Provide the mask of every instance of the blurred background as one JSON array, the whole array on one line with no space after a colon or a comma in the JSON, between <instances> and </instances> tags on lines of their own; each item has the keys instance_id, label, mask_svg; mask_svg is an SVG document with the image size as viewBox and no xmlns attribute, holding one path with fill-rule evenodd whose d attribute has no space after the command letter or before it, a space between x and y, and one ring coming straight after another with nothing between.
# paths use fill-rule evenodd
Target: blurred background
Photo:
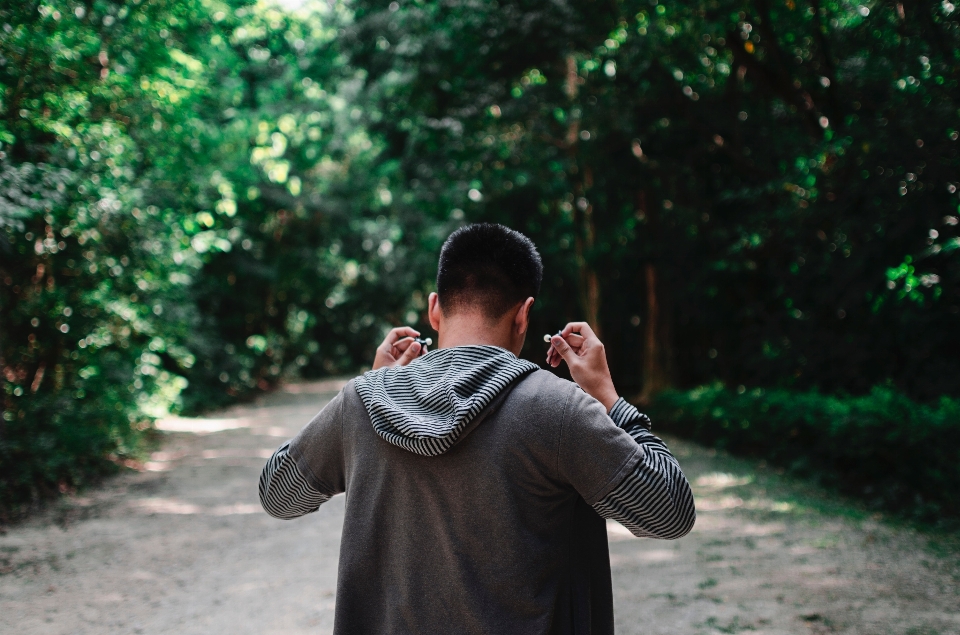
<instances>
[{"instance_id":1,"label":"blurred background","mask_svg":"<svg viewBox=\"0 0 960 635\"><path fill-rule=\"evenodd\" d=\"M192 415L255 397L287 381L360 373L388 327L409 323L429 334L424 311L441 243L454 228L471 221L501 222L532 237L544 257L545 277L524 356L541 363L545 352L540 336L574 319L588 320L604 339L618 388L652 414L659 429L768 461L861 498L869 505L929 521L960 515L960 141L960 13L952 3L860 0L381 1L53 0L3 3L0 19L0 520L14 519L43 500L144 460L155 443L154 420L173 414Z\"/></svg>"}]
</instances>

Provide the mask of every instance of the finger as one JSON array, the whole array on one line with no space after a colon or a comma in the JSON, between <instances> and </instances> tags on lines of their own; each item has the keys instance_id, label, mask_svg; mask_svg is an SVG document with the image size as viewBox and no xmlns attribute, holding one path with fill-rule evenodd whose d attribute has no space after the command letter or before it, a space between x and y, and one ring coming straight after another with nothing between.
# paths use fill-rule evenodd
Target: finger
<instances>
[{"instance_id":1,"label":"finger","mask_svg":"<svg viewBox=\"0 0 960 635\"><path fill-rule=\"evenodd\" d=\"M562 358L556 350L553 350L551 361L550 363L551 367L555 368L559 367L560 363L562 362Z\"/></svg>"},{"instance_id":2,"label":"finger","mask_svg":"<svg viewBox=\"0 0 960 635\"><path fill-rule=\"evenodd\" d=\"M390 346L394 345L398 340L404 337L415 337L419 336L419 332L408 326L397 327L390 330L383 341L383 345Z\"/></svg>"},{"instance_id":3,"label":"finger","mask_svg":"<svg viewBox=\"0 0 960 635\"><path fill-rule=\"evenodd\" d=\"M555 366L560 362L562 358L556 349L551 343L547 353L549 361Z\"/></svg>"},{"instance_id":4,"label":"finger","mask_svg":"<svg viewBox=\"0 0 960 635\"><path fill-rule=\"evenodd\" d=\"M411 337L406 337L397 341L393 345L394 349L395 349L402 353L402 352L406 351L409 346L416 341Z\"/></svg>"},{"instance_id":5,"label":"finger","mask_svg":"<svg viewBox=\"0 0 960 635\"><path fill-rule=\"evenodd\" d=\"M418 357L422 346L417 342L414 341L407 347L405 351L400 357L398 361L400 366L405 366Z\"/></svg>"},{"instance_id":6,"label":"finger","mask_svg":"<svg viewBox=\"0 0 960 635\"><path fill-rule=\"evenodd\" d=\"M561 336L552 336L551 343L557 354L570 365L575 362L576 364L577 356L573 350Z\"/></svg>"},{"instance_id":7,"label":"finger","mask_svg":"<svg viewBox=\"0 0 960 635\"><path fill-rule=\"evenodd\" d=\"M401 356L415 340L409 337L401 339L394 343L390 349L390 353L395 359L399 359Z\"/></svg>"},{"instance_id":8,"label":"finger","mask_svg":"<svg viewBox=\"0 0 960 635\"><path fill-rule=\"evenodd\" d=\"M583 337L579 335L572 334L563 338L577 356L582 355L582 352L585 341ZM557 367L562 358L555 348L551 344L547 354L548 363L553 367Z\"/></svg>"},{"instance_id":9,"label":"finger","mask_svg":"<svg viewBox=\"0 0 960 635\"><path fill-rule=\"evenodd\" d=\"M591 338L598 339L592 328L585 322L569 322L561 332L561 336L566 337L572 333L578 333L586 339Z\"/></svg>"}]
</instances>

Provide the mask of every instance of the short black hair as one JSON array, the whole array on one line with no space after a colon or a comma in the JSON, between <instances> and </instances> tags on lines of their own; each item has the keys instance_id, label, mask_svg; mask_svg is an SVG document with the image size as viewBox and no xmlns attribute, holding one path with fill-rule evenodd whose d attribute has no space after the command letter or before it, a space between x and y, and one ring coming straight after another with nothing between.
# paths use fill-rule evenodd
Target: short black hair
<instances>
[{"instance_id":1,"label":"short black hair","mask_svg":"<svg viewBox=\"0 0 960 635\"><path fill-rule=\"evenodd\" d=\"M447 316L467 307L478 307L488 319L499 319L512 307L530 297L536 298L540 289L543 268L541 258L533 242L522 234L499 224L482 223L467 225L456 230L446 240L441 250L437 278L437 291L442 309Z\"/></svg>"}]
</instances>

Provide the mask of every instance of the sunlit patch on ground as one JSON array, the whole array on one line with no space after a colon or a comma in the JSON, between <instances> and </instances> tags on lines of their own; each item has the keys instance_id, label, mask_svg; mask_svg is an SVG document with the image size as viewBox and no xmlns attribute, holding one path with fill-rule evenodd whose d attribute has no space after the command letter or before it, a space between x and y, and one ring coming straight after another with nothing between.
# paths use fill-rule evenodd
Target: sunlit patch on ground
<instances>
[{"instance_id":1,"label":"sunlit patch on ground","mask_svg":"<svg viewBox=\"0 0 960 635\"><path fill-rule=\"evenodd\" d=\"M733 496L726 496L717 498L702 498L696 502L697 512L714 511L726 509L731 509L743 506L744 502L741 498Z\"/></svg>"},{"instance_id":2,"label":"sunlit patch on ground","mask_svg":"<svg viewBox=\"0 0 960 635\"><path fill-rule=\"evenodd\" d=\"M324 380L312 382L301 382L282 385L281 390L286 393L289 394L327 395L334 394L340 391L346 384L349 380L341 378L333 378Z\"/></svg>"},{"instance_id":3,"label":"sunlit patch on ground","mask_svg":"<svg viewBox=\"0 0 960 635\"><path fill-rule=\"evenodd\" d=\"M156 421L156 429L167 432L183 432L199 434L207 434L226 430L249 427L251 423L250 419L238 418L224 418L220 419L214 418L198 418L170 417Z\"/></svg>"},{"instance_id":4,"label":"sunlit patch on ground","mask_svg":"<svg viewBox=\"0 0 960 635\"><path fill-rule=\"evenodd\" d=\"M132 501L131 506L138 511L149 514L201 514L219 516L263 513L260 504L237 503L229 505L219 505L211 507L205 507L174 499L156 498L150 498Z\"/></svg>"},{"instance_id":5,"label":"sunlit patch on ground","mask_svg":"<svg viewBox=\"0 0 960 635\"><path fill-rule=\"evenodd\" d=\"M753 476L736 476L732 474L718 472L703 475L698 477L694 480L693 484L698 487L715 490L741 486L749 484L753 480Z\"/></svg>"},{"instance_id":6,"label":"sunlit patch on ground","mask_svg":"<svg viewBox=\"0 0 960 635\"><path fill-rule=\"evenodd\" d=\"M248 450L230 448L224 449L205 450L201 452L200 456L204 459L235 458L251 458L266 459L272 456L274 449L269 448L257 450L252 452Z\"/></svg>"}]
</instances>

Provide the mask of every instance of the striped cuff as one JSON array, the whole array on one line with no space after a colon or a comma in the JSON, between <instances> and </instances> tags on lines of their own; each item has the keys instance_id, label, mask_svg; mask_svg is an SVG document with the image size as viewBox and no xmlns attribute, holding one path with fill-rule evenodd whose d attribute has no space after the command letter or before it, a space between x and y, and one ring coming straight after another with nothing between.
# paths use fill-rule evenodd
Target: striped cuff
<instances>
[{"instance_id":1,"label":"striped cuff","mask_svg":"<svg viewBox=\"0 0 960 635\"><path fill-rule=\"evenodd\" d=\"M608 414L618 427L625 429L632 424L638 424L647 430L651 430L652 423L649 417L639 412L636 407L627 402L623 397L620 397L610 410Z\"/></svg>"},{"instance_id":2,"label":"striped cuff","mask_svg":"<svg viewBox=\"0 0 960 635\"><path fill-rule=\"evenodd\" d=\"M264 467L259 481L259 495L262 506L269 515L279 519L293 519L315 511L331 497L316 490L301 473L292 457L288 453L289 441L276 451Z\"/></svg>"}]
</instances>

